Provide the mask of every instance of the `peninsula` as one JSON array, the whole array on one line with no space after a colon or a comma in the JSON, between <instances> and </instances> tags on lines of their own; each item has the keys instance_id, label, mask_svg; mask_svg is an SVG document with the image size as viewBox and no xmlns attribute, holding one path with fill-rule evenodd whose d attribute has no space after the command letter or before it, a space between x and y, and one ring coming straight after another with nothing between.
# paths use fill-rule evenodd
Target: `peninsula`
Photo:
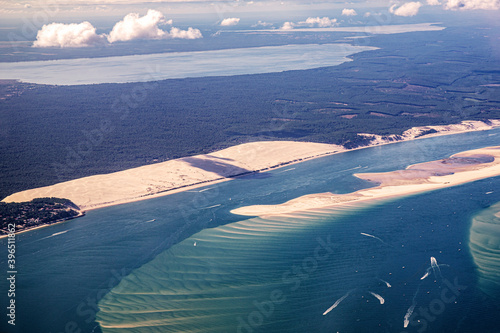
<instances>
[{"instance_id":1,"label":"peninsula","mask_svg":"<svg viewBox=\"0 0 500 333\"><path fill-rule=\"evenodd\" d=\"M262 141L242 144L212 153L181 158L113 173L90 176L39 188L18 192L7 197L1 202L28 202L37 198L55 197L68 199L84 211L166 195L208 185L251 173L268 171L276 168L310 159L347 151L348 149L338 145L319 143L287 141ZM382 198L392 195L401 195L433 189L444 185L437 185L429 181L418 171L409 176L396 173L381 175L370 175L370 179L383 183L379 187L341 196L333 196L329 194L314 195L296 199L283 205L269 207L265 206L240 208L232 212L242 215L255 215L279 213L371 198ZM367 140L368 144L360 149L372 146L435 136L490 129L500 126L500 120L491 120L486 122L476 121L465 121L459 124L435 126L414 127L399 135L382 136L367 134L358 134ZM466 164L467 169L480 166L481 170L472 177L458 178L454 175L445 180L449 186L463 182L496 175L497 169L482 169L487 163ZM498 150L487 150L489 155L500 154ZM405 186L391 186L404 180ZM358 176L366 179L367 174ZM454 168L461 164L453 163ZM420 180L426 180L419 185Z\"/></svg>"}]
</instances>

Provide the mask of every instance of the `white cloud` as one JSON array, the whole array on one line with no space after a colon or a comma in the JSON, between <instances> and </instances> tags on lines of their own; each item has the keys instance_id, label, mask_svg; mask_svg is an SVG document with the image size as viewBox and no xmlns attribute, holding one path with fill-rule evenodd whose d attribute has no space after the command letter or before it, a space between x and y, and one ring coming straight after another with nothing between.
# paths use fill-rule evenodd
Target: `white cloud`
<instances>
[{"instance_id":1,"label":"white cloud","mask_svg":"<svg viewBox=\"0 0 500 333\"><path fill-rule=\"evenodd\" d=\"M419 9L422 5L420 2L408 2L395 9L396 5L393 5L389 8L389 12L395 15L400 16L406 16L404 17L414 16L418 13Z\"/></svg>"},{"instance_id":2,"label":"white cloud","mask_svg":"<svg viewBox=\"0 0 500 333\"><path fill-rule=\"evenodd\" d=\"M240 20L240 18L224 18L220 24L222 26L233 26L238 24Z\"/></svg>"},{"instance_id":3,"label":"white cloud","mask_svg":"<svg viewBox=\"0 0 500 333\"><path fill-rule=\"evenodd\" d=\"M439 5L441 4L439 0L426 0L428 5L433 6Z\"/></svg>"},{"instance_id":4,"label":"white cloud","mask_svg":"<svg viewBox=\"0 0 500 333\"><path fill-rule=\"evenodd\" d=\"M330 27L336 25L337 21L337 19L331 19L327 17L319 18L321 17L312 18L314 17L310 17L306 19L306 21L299 22L299 24L305 24L311 26L311 27L316 25L319 27Z\"/></svg>"},{"instance_id":5,"label":"white cloud","mask_svg":"<svg viewBox=\"0 0 500 333\"><path fill-rule=\"evenodd\" d=\"M24 9L25 7L27 9L32 7L31 4L28 3L24 5Z\"/></svg>"},{"instance_id":6,"label":"white cloud","mask_svg":"<svg viewBox=\"0 0 500 333\"><path fill-rule=\"evenodd\" d=\"M91 46L105 42L105 36L96 34L96 28L89 22L86 21L78 24L72 24L52 23L44 26L38 31L36 39L33 45L35 47L58 47L62 48L69 47L84 47Z\"/></svg>"},{"instance_id":7,"label":"white cloud","mask_svg":"<svg viewBox=\"0 0 500 333\"><path fill-rule=\"evenodd\" d=\"M479 9L486 10L496 10L500 9L500 0L447 0L444 4L444 9L455 10L475 10Z\"/></svg>"},{"instance_id":8,"label":"white cloud","mask_svg":"<svg viewBox=\"0 0 500 333\"><path fill-rule=\"evenodd\" d=\"M189 27L188 30L182 30L178 28L174 27L172 27L169 34L169 37L173 38L190 39L196 39L201 38L203 37L200 31L200 30Z\"/></svg>"},{"instance_id":9,"label":"white cloud","mask_svg":"<svg viewBox=\"0 0 500 333\"><path fill-rule=\"evenodd\" d=\"M127 41L139 39L161 39L170 38L193 39L201 38L203 37L200 30L189 27L188 30L184 30L174 27L173 26L169 32L160 29L159 25L172 25L173 21L171 19L166 21L163 14L158 11L149 9L145 16L140 17L138 13L131 13L126 16L114 26L107 38L110 43L118 41Z\"/></svg>"},{"instance_id":10,"label":"white cloud","mask_svg":"<svg viewBox=\"0 0 500 333\"><path fill-rule=\"evenodd\" d=\"M161 12L154 10L149 10L146 15L141 17L136 13L131 13L127 15L120 21L115 24L109 35L103 34L98 35L94 26L90 23L86 21L79 24L70 24L52 23L44 26L38 31L36 40L33 45L35 47L85 47L107 42L112 43L119 41L127 41L139 39L161 39L170 38L195 39L203 37L200 30L189 27L187 31L175 27L171 27L170 32L160 29L159 24L172 25L172 20L166 20Z\"/></svg>"},{"instance_id":11,"label":"white cloud","mask_svg":"<svg viewBox=\"0 0 500 333\"><path fill-rule=\"evenodd\" d=\"M331 19L327 17L319 18L321 17L308 17L305 21L301 21L297 23L296 23L289 21L285 22L281 28L279 29L284 30L290 30L298 26L302 26L306 25L310 27L314 27L315 26L323 28L328 27L330 27L338 25L337 20L338 19Z\"/></svg>"},{"instance_id":12,"label":"white cloud","mask_svg":"<svg viewBox=\"0 0 500 333\"><path fill-rule=\"evenodd\" d=\"M149 10L145 16L140 17L138 13L131 13L125 16L122 20L115 24L108 37L108 41L111 43L118 41L127 41L137 39L159 39L164 37L166 33L158 27L159 24L165 22L165 18L161 12L154 10Z\"/></svg>"},{"instance_id":13,"label":"white cloud","mask_svg":"<svg viewBox=\"0 0 500 333\"><path fill-rule=\"evenodd\" d=\"M292 22L286 21L280 29L285 30L289 30L293 29L296 24Z\"/></svg>"},{"instance_id":14,"label":"white cloud","mask_svg":"<svg viewBox=\"0 0 500 333\"><path fill-rule=\"evenodd\" d=\"M345 16L356 16L357 14L355 10L353 9L348 9L344 8L342 11L342 15Z\"/></svg>"}]
</instances>

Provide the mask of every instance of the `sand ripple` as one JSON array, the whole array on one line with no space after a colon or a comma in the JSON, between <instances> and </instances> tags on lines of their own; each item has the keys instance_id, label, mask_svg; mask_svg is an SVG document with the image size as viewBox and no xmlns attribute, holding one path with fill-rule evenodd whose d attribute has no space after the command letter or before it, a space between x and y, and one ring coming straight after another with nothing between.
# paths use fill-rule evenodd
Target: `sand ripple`
<instances>
[{"instance_id":1,"label":"sand ripple","mask_svg":"<svg viewBox=\"0 0 500 333\"><path fill-rule=\"evenodd\" d=\"M313 254L318 244L315 236L311 239L307 239L309 246L297 245L297 235L303 231L306 226L316 225L330 221L337 215L344 215L342 211L328 210L330 211L311 211L301 214L275 216L268 219L256 218L201 231L157 256L154 260L134 271L100 301L97 319L105 333L118 332L235 332L239 326L238 317L245 318L256 309L254 303L268 300L273 290L289 290L294 284L287 285L282 279L282 273L290 270L297 258L302 259ZM328 295L322 295L329 302Z\"/></svg>"},{"instance_id":2,"label":"sand ripple","mask_svg":"<svg viewBox=\"0 0 500 333\"><path fill-rule=\"evenodd\" d=\"M471 253L476 264L479 275L479 287L487 294L493 297L500 299L500 217L498 213L500 212L500 202L474 216L470 232L470 240L469 245Z\"/></svg>"}]
</instances>

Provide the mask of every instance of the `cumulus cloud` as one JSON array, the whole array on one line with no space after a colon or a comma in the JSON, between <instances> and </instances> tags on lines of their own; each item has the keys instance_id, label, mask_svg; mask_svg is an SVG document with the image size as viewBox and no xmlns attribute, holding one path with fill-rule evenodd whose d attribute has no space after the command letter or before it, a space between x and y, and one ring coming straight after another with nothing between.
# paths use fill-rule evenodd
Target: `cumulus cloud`
<instances>
[{"instance_id":1,"label":"cumulus cloud","mask_svg":"<svg viewBox=\"0 0 500 333\"><path fill-rule=\"evenodd\" d=\"M357 14L357 12L353 9L348 9L344 8L342 11L342 15L345 16L356 16Z\"/></svg>"},{"instance_id":2,"label":"cumulus cloud","mask_svg":"<svg viewBox=\"0 0 500 333\"><path fill-rule=\"evenodd\" d=\"M240 18L224 18L220 24L222 26L233 26L238 24L240 20Z\"/></svg>"},{"instance_id":3,"label":"cumulus cloud","mask_svg":"<svg viewBox=\"0 0 500 333\"><path fill-rule=\"evenodd\" d=\"M33 47L58 47L62 48L69 47L84 47L91 46L105 42L105 36L96 34L96 28L89 22L86 21L78 24L71 24L53 23L45 25L38 31Z\"/></svg>"},{"instance_id":4,"label":"cumulus cloud","mask_svg":"<svg viewBox=\"0 0 500 333\"><path fill-rule=\"evenodd\" d=\"M431 6L441 5L439 4L441 4L439 0L427 0L427 4Z\"/></svg>"},{"instance_id":5,"label":"cumulus cloud","mask_svg":"<svg viewBox=\"0 0 500 333\"><path fill-rule=\"evenodd\" d=\"M475 10L479 9L486 10L496 10L500 9L500 0L447 0L444 4L444 9L455 10Z\"/></svg>"},{"instance_id":6,"label":"cumulus cloud","mask_svg":"<svg viewBox=\"0 0 500 333\"><path fill-rule=\"evenodd\" d=\"M200 31L200 30L189 27L188 30L182 30L178 28L174 27L172 27L169 34L169 37L173 38L190 39L196 39L201 38L203 37Z\"/></svg>"},{"instance_id":7,"label":"cumulus cloud","mask_svg":"<svg viewBox=\"0 0 500 333\"><path fill-rule=\"evenodd\" d=\"M305 21L301 21L297 23L291 22L289 21L284 23L282 27L279 29L284 30L289 30L299 26L304 26L306 25L310 27L318 27L323 28L330 27L338 25L337 20L338 19L331 19L327 17L319 18L321 17L308 17Z\"/></svg>"},{"instance_id":8,"label":"cumulus cloud","mask_svg":"<svg viewBox=\"0 0 500 333\"><path fill-rule=\"evenodd\" d=\"M111 43L118 41L127 41L137 39L159 39L165 36L166 32L160 29L158 25L165 22L165 18L161 12L154 10L149 10L145 16L140 17L138 13L131 13L126 15L122 20L115 24L108 37L108 41Z\"/></svg>"},{"instance_id":9,"label":"cumulus cloud","mask_svg":"<svg viewBox=\"0 0 500 333\"><path fill-rule=\"evenodd\" d=\"M395 9L396 5L392 5L389 9L389 12L395 15L400 16L406 16L404 17L414 16L418 13L419 9L422 5L420 2L409 2L404 4L397 8L396 7Z\"/></svg>"},{"instance_id":10,"label":"cumulus cloud","mask_svg":"<svg viewBox=\"0 0 500 333\"><path fill-rule=\"evenodd\" d=\"M337 19L331 19L327 17L320 18L320 17L309 17L304 21L298 23L301 24L305 24L311 26L326 27L330 27L336 25L337 21Z\"/></svg>"},{"instance_id":11,"label":"cumulus cloud","mask_svg":"<svg viewBox=\"0 0 500 333\"><path fill-rule=\"evenodd\" d=\"M292 22L287 21L287 22L284 23L280 29L285 30L290 30L294 28L296 24Z\"/></svg>"},{"instance_id":12,"label":"cumulus cloud","mask_svg":"<svg viewBox=\"0 0 500 333\"><path fill-rule=\"evenodd\" d=\"M145 16L140 17L138 13L131 13L126 16L114 26L107 38L110 43L118 41L127 41L139 39L154 39L175 38L190 39L203 38L200 30L189 27L188 30L182 30L173 26L169 32L163 30L158 26L163 25L172 25L173 21L171 19L167 21L161 12L154 10L149 10Z\"/></svg>"},{"instance_id":13,"label":"cumulus cloud","mask_svg":"<svg viewBox=\"0 0 500 333\"><path fill-rule=\"evenodd\" d=\"M172 20L166 20L161 12L154 10L149 10L146 15L141 17L136 13L131 13L127 15L120 21L116 23L109 34L97 34L96 29L92 24L86 21L78 24L70 24L52 23L44 26L38 31L36 40L33 45L35 47L86 47L108 42L113 43L119 41L127 41L139 39L161 39L170 38L195 39L203 37L200 30L189 27L187 31L172 26L169 32L161 29L159 25L172 25Z\"/></svg>"}]
</instances>

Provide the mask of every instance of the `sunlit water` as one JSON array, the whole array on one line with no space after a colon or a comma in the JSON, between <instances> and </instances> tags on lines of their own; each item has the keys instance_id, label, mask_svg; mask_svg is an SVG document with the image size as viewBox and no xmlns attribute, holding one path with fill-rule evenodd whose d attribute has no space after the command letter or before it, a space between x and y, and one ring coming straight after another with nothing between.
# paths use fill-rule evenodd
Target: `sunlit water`
<instances>
[{"instance_id":1,"label":"sunlit water","mask_svg":"<svg viewBox=\"0 0 500 333\"><path fill-rule=\"evenodd\" d=\"M369 46L357 46L337 43L339 44L308 44L260 47L190 52L178 52L155 54L76 59L71 59L6 63L0 63L0 79L18 79L25 82L44 84L71 85L84 84L139 82L144 82L178 78L267 73L291 70L301 70L338 65L351 59L345 58L355 53L377 49Z\"/></svg>"},{"instance_id":2,"label":"sunlit water","mask_svg":"<svg viewBox=\"0 0 500 333\"><path fill-rule=\"evenodd\" d=\"M330 191L338 193L350 192L372 185L350 175L359 172L373 172L400 169L410 164L443 158L461 151L498 144L499 130L419 140L360 150L309 161L262 174L248 176L200 189L145 201L91 211L83 218L19 235L17 239L16 327L9 327L6 319L0 322L2 332L117 332L379 332L498 332L495 317L499 310L493 293L486 293L480 279L483 273L477 268L470 250L469 240L472 218L500 200L500 177L354 209L326 209L265 218L246 218L228 213L233 208L255 204L280 203L305 194ZM1 266L6 267L6 239L1 239ZM0 279L0 290L8 290L6 279ZM2 297L2 306L6 306L7 297Z\"/></svg>"}]
</instances>

